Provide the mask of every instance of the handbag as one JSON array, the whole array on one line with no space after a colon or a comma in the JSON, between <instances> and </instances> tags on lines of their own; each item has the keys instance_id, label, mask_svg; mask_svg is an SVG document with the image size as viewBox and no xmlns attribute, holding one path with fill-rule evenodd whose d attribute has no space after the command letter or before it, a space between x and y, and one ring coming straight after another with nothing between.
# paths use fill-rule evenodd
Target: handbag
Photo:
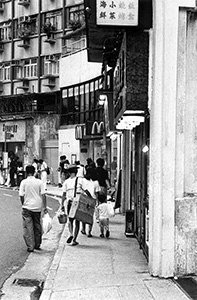
<instances>
[{"instance_id":1,"label":"handbag","mask_svg":"<svg viewBox=\"0 0 197 300\"><path fill-rule=\"evenodd\" d=\"M92 226L93 222L93 219L94 211L96 203L96 199L92 198L90 193L88 192L90 191L85 190L84 193L76 196L77 182L77 177L76 179L74 193L74 198L72 202L71 208L69 214L69 218L75 218L75 219L84 223L91 224Z\"/></svg>"},{"instance_id":2,"label":"handbag","mask_svg":"<svg viewBox=\"0 0 197 300\"><path fill-rule=\"evenodd\" d=\"M75 216L76 220L92 225L93 223L93 217L96 203L96 199L93 198L84 193L80 195L76 212Z\"/></svg>"},{"instance_id":3,"label":"handbag","mask_svg":"<svg viewBox=\"0 0 197 300\"><path fill-rule=\"evenodd\" d=\"M57 216L58 218L59 223L61 224L65 224L67 221L67 215L64 213L62 213Z\"/></svg>"},{"instance_id":4,"label":"handbag","mask_svg":"<svg viewBox=\"0 0 197 300\"><path fill-rule=\"evenodd\" d=\"M42 219L42 225L43 233L45 234L49 232L51 230L52 226L52 219L48 213L45 213Z\"/></svg>"}]
</instances>

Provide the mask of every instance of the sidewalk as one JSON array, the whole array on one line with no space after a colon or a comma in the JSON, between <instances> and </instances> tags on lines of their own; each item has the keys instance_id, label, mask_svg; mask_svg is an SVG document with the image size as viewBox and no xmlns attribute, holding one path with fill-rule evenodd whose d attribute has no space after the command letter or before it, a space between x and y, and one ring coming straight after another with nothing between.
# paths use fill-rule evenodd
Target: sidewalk
<instances>
[{"instance_id":1,"label":"sidewalk","mask_svg":"<svg viewBox=\"0 0 197 300\"><path fill-rule=\"evenodd\" d=\"M111 234L109 239L99 237L99 228L96 221L93 228L93 237L89 238L79 233L78 241L80 245L73 247L66 243L68 235L68 230L66 225L62 234L59 245L46 278L40 300L97 300L101 299L105 300L127 300L131 299L138 300L152 299L157 300L185 300L189 298L170 280L154 278L149 275L147 262L142 252L136 239L128 238L124 235L124 216L118 213L115 217L110 219L110 232ZM56 188L50 187L48 193L55 193L55 190L60 197L62 188Z\"/></svg>"}]
</instances>

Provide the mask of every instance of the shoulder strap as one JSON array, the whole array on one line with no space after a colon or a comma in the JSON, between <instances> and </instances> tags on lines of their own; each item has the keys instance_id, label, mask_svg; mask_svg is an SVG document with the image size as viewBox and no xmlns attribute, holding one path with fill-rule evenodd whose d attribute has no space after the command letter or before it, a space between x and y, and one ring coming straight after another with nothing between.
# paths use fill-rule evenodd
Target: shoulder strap
<instances>
[{"instance_id":1,"label":"shoulder strap","mask_svg":"<svg viewBox=\"0 0 197 300\"><path fill-rule=\"evenodd\" d=\"M74 191L74 197L76 197L77 187L78 177L76 177Z\"/></svg>"}]
</instances>

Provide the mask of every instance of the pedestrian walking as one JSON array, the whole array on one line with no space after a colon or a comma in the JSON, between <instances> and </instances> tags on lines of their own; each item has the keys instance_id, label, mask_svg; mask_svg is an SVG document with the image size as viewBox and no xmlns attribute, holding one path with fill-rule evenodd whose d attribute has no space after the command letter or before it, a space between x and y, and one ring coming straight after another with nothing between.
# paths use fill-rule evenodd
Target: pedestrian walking
<instances>
[{"instance_id":1,"label":"pedestrian walking","mask_svg":"<svg viewBox=\"0 0 197 300\"><path fill-rule=\"evenodd\" d=\"M62 189L63 191L61 206L62 211L66 211L64 210L66 209L68 216L70 211L75 192L75 186L76 188L76 194L81 194L82 192L82 178L80 178L76 177L77 171L77 166L75 165L70 165L68 169L68 170L70 177L64 181ZM77 239L80 227L80 222L77 220L72 218L68 218L68 224L69 234L70 234L66 242L74 246L78 245ZM64 207L64 203L66 199L66 204Z\"/></svg>"},{"instance_id":2,"label":"pedestrian walking","mask_svg":"<svg viewBox=\"0 0 197 300\"><path fill-rule=\"evenodd\" d=\"M115 156L114 155L113 160L111 163L111 185L114 186L115 186L115 184L117 180L117 157Z\"/></svg>"},{"instance_id":3,"label":"pedestrian walking","mask_svg":"<svg viewBox=\"0 0 197 300\"><path fill-rule=\"evenodd\" d=\"M21 182L24 178L24 173L22 161L18 160L17 161L17 187L19 187Z\"/></svg>"},{"instance_id":4,"label":"pedestrian walking","mask_svg":"<svg viewBox=\"0 0 197 300\"><path fill-rule=\"evenodd\" d=\"M78 167L77 172L77 177L79 177L83 178L85 174L85 170L83 165L80 164L80 161L75 161L75 165Z\"/></svg>"},{"instance_id":5,"label":"pedestrian walking","mask_svg":"<svg viewBox=\"0 0 197 300\"><path fill-rule=\"evenodd\" d=\"M87 158L86 162L87 160L87 165L85 167L86 173L89 168L94 168L95 169L96 168L96 164L95 163L92 159L93 158Z\"/></svg>"},{"instance_id":6,"label":"pedestrian walking","mask_svg":"<svg viewBox=\"0 0 197 300\"><path fill-rule=\"evenodd\" d=\"M40 250L40 247L42 240L41 212L43 210L47 214L46 202L46 198L44 186L42 181L34 176L35 172L34 166L28 165L26 169L27 178L22 180L20 186L19 190L19 194L22 206L23 230L23 235L25 242L27 246L27 252L33 252L35 249Z\"/></svg>"},{"instance_id":7,"label":"pedestrian walking","mask_svg":"<svg viewBox=\"0 0 197 300\"><path fill-rule=\"evenodd\" d=\"M110 182L108 173L106 169L104 169L104 160L103 158L99 158L96 160L97 168L96 166L96 171L98 178L99 184L101 188L101 193L105 194L106 196L107 194L107 189L110 189Z\"/></svg>"},{"instance_id":8,"label":"pedestrian walking","mask_svg":"<svg viewBox=\"0 0 197 300\"><path fill-rule=\"evenodd\" d=\"M38 159L34 158L33 161L32 165L33 165L35 169L35 174L34 175L37 179L39 177L38 172L38 162L39 164Z\"/></svg>"},{"instance_id":9,"label":"pedestrian walking","mask_svg":"<svg viewBox=\"0 0 197 300\"><path fill-rule=\"evenodd\" d=\"M67 160L66 155L62 155L61 157L60 155L60 160L58 169L57 170L59 173L60 171L59 182L58 186L61 187L62 187L62 186L64 182L69 176L68 170L67 170L70 164L69 160Z\"/></svg>"},{"instance_id":10,"label":"pedestrian walking","mask_svg":"<svg viewBox=\"0 0 197 300\"><path fill-rule=\"evenodd\" d=\"M42 159L39 160L40 168L40 179L42 180L44 187L45 190L47 190L47 167L48 167L46 162Z\"/></svg>"},{"instance_id":11,"label":"pedestrian walking","mask_svg":"<svg viewBox=\"0 0 197 300\"><path fill-rule=\"evenodd\" d=\"M91 197L97 200L98 202L98 195L101 189L99 183L97 179L97 175L95 169L91 168L89 168L83 180L83 189L88 191L90 193ZM88 237L92 237L92 230L93 224L88 224ZM86 233L86 223L82 223L82 228L81 233L85 235Z\"/></svg>"},{"instance_id":12,"label":"pedestrian walking","mask_svg":"<svg viewBox=\"0 0 197 300\"><path fill-rule=\"evenodd\" d=\"M10 183L11 187L15 187L16 185L16 180L15 180L17 172L17 164L15 156L11 156L10 159L10 171L9 169L10 177Z\"/></svg>"},{"instance_id":13,"label":"pedestrian walking","mask_svg":"<svg viewBox=\"0 0 197 300\"><path fill-rule=\"evenodd\" d=\"M4 183L3 169L3 159L4 158L0 157L0 185L3 185Z\"/></svg>"},{"instance_id":14,"label":"pedestrian walking","mask_svg":"<svg viewBox=\"0 0 197 300\"><path fill-rule=\"evenodd\" d=\"M105 194L99 194L98 197L99 204L96 209L96 218L99 222L100 230L100 237L103 238L106 236L106 238L109 238L110 234L109 227L109 216L108 209L107 198Z\"/></svg>"}]
</instances>

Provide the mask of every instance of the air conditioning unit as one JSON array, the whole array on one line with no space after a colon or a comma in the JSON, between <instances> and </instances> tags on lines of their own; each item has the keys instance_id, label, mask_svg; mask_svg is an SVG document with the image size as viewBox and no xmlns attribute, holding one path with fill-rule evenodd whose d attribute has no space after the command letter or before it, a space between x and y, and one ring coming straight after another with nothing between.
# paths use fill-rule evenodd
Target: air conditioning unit
<instances>
[{"instance_id":1,"label":"air conditioning unit","mask_svg":"<svg viewBox=\"0 0 197 300\"><path fill-rule=\"evenodd\" d=\"M19 19L19 23L21 23L25 22L29 20L29 17L27 16L20 16Z\"/></svg>"},{"instance_id":2,"label":"air conditioning unit","mask_svg":"<svg viewBox=\"0 0 197 300\"><path fill-rule=\"evenodd\" d=\"M55 60L55 56L53 55L47 55L46 57L46 61L53 62L57 61Z\"/></svg>"},{"instance_id":3,"label":"air conditioning unit","mask_svg":"<svg viewBox=\"0 0 197 300\"><path fill-rule=\"evenodd\" d=\"M23 47L21 48L28 49L30 46L29 39L23 39L23 44L16 45L19 47Z\"/></svg>"},{"instance_id":4,"label":"air conditioning unit","mask_svg":"<svg viewBox=\"0 0 197 300\"><path fill-rule=\"evenodd\" d=\"M56 76L51 74L47 74L47 75L42 76L48 80L48 82L47 83L42 86L44 86L51 87L49 88L54 88L56 85Z\"/></svg>"},{"instance_id":5,"label":"air conditioning unit","mask_svg":"<svg viewBox=\"0 0 197 300\"><path fill-rule=\"evenodd\" d=\"M4 1L2 1L0 0L0 12L3 12L4 10Z\"/></svg>"},{"instance_id":6,"label":"air conditioning unit","mask_svg":"<svg viewBox=\"0 0 197 300\"><path fill-rule=\"evenodd\" d=\"M22 87L21 85L20 88L26 91L29 89L29 79L28 78L24 78L22 81L23 85L22 83Z\"/></svg>"},{"instance_id":7,"label":"air conditioning unit","mask_svg":"<svg viewBox=\"0 0 197 300\"><path fill-rule=\"evenodd\" d=\"M19 0L18 3L18 5L28 6L30 4L30 0Z\"/></svg>"}]
</instances>

